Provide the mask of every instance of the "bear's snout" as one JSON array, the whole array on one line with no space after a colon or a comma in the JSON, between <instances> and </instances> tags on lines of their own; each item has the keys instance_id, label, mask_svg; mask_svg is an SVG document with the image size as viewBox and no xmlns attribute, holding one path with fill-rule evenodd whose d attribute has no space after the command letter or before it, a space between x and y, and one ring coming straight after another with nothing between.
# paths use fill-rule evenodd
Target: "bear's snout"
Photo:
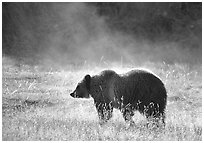
<instances>
[{"instance_id":1,"label":"bear's snout","mask_svg":"<svg viewBox=\"0 0 204 143\"><path fill-rule=\"evenodd\" d=\"M69 95L73 97L75 98L76 96L76 91L73 92Z\"/></svg>"}]
</instances>

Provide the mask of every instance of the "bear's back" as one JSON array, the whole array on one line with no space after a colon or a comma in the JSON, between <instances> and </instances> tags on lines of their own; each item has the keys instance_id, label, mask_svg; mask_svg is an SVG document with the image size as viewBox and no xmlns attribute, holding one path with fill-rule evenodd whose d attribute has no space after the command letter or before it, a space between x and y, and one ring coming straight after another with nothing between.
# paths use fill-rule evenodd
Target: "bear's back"
<instances>
[{"instance_id":1,"label":"bear's back","mask_svg":"<svg viewBox=\"0 0 204 143\"><path fill-rule=\"evenodd\" d=\"M119 76L123 79L121 80L130 84L129 82L133 82L131 84L135 83L135 84L139 85L150 84L150 85L155 84L163 85L163 84L160 78L154 74L152 72L140 69L134 69L136 70L132 70L124 74L122 74Z\"/></svg>"},{"instance_id":2,"label":"bear's back","mask_svg":"<svg viewBox=\"0 0 204 143\"><path fill-rule=\"evenodd\" d=\"M123 96L125 96L125 105L127 101L128 102L134 102L139 100L143 100L143 101L148 103L151 100L157 100L161 99L166 98L166 91L164 85L160 79L157 76L150 72L145 70L137 69L136 69L120 75L120 80L115 82L114 84L114 88L115 92L117 95L114 95L119 98L120 98Z\"/></svg>"},{"instance_id":3,"label":"bear's back","mask_svg":"<svg viewBox=\"0 0 204 143\"><path fill-rule=\"evenodd\" d=\"M115 77L119 76L115 71L111 70L105 70L101 72L97 75L93 76L93 77L98 84L102 84L105 85L111 81L109 80L111 80Z\"/></svg>"},{"instance_id":4,"label":"bear's back","mask_svg":"<svg viewBox=\"0 0 204 143\"><path fill-rule=\"evenodd\" d=\"M103 78L104 78L104 80L108 79L115 75L117 75L117 73L115 71L111 70L105 70L103 71L98 75Z\"/></svg>"}]
</instances>

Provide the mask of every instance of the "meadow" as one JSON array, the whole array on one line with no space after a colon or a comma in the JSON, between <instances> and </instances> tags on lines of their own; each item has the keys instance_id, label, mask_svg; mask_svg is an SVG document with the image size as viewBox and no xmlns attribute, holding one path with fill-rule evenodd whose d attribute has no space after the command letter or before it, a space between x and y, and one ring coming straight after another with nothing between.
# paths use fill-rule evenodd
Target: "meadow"
<instances>
[{"instance_id":1,"label":"meadow","mask_svg":"<svg viewBox=\"0 0 204 143\"><path fill-rule=\"evenodd\" d=\"M137 140L142 141L198 141L202 140L202 69L201 65L191 65L179 63L172 64L147 62L139 66L133 65L111 65L95 64L69 65L61 67L47 66L41 65L31 66L23 64L19 65L14 64L7 59L3 57L2 74L2 140L7 141L40 141L45 140L90 141L103 140L124 141L129 140L133 141ZM141 67L150 70L160 77L164 83L168 93L166 113L166 124L165 129L147 127L145 118L135 111L134 121L137 125L128 128L119 110L114 109L113 118L105 125L99 127L97 113L92 99L74 99L69 95L76 85L83 77L87 73L94 75L107 68L112 69L119 73L125 72L137 67Z\"/></svg>"}]
</instances>

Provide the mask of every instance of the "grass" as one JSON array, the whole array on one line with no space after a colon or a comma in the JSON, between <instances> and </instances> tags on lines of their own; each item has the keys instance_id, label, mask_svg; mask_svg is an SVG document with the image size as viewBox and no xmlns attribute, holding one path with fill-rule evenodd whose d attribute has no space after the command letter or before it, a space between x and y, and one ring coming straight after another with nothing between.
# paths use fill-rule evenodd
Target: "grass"
<instances>
[{"instance_id":1,"label":"grass","mask_svg":"<svg viewBox=\"0 0 204 143\"><path fill-rule=\"evenodd\" d=\"M23 65L17 66L8 62L3 59L2 75L2 138L4 141L35 140L89 140L129 140L150 141L155 140L170 141L174 140L179 141L183 140L190 141L198 141L202 140L202 85L201 81L202 77L201 69L201 65L197 65L192 67L188 65L180 64L169 65L164 63L145 63L142 67L149 69L158 75L165 84L168 93L168 97L166 113L166 125L165 129L146 127L146 120L143 116L136 112L134 118L137 126L131 127L127 127L119 110L114 110L113 117L108 123L103 126L99 126L98 121L97 113L93 103L93 99L74 99L69 96L69 93L74 89L76 85L83 77L86 73L95 74L105 68L101 66L94 66L95 68L88 66L79 67L67 66L67 68L57 68L55 69L42 66L31 66ZM125 66L117 68L113 65L113 69L120 73L125 72L131 69L131 66Z\"/></svg>"}]
</instances>

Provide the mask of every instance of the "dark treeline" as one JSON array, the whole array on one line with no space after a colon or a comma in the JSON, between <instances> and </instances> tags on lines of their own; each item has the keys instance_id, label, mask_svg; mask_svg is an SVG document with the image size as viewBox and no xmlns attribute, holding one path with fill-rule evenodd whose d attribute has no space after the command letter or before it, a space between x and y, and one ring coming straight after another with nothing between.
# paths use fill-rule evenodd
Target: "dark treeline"
<instances>
[{"instance_id":1,"label":"dark treeline","mask_svg":"<svg viewBox=\"0 0 204 143\"><path fill-rule=\"evenodd\" d=\"M166 3L95 3L98 9L98 13L103 16L107 16L107 23L112 29L121 30L127 32L136 36L137 37L147 38L151 40L159 40L157 39L166 40L184 40L186 43L189 39L187 38L193 38L193 39L197 38L198 42L201 42L202 28L202 3L192 3L194 2L189 3L185 2L181 3L177 2L178 3L170 3L164 2ZM197 47L202 45L198 43Z\"/></svg>"},{"instance_id":2,"label":"dark treeline","mask_svg":"<svg viewBox=\"0 0 204 143\"><path fill-rule=\"evenodd\" d=\"M87 4L99 18L105 19L105 22L109 29L109 33L114 31L124 33L130 35L136 39L142 39L149 40L153 42L164 41L173 41L181 43L182 47L198 48L202 49L202 3L182 3L176 2L178 3L87 3ZM67 26L75 23L70 23L63 10L66 6L61 3L3 3L2 5L2 43L3 55L8 55L15 58L20 59L26 58L31 59L39 59L42 53L47 50L53 40L52 37L58 33L65 31ZM90 20L85 23L87 28L93 20L89 19L90 15L90 10L86 9L83 11L87 11L87 17L85 13L75 21ZM66 42L61 46L66 48ZM69 36L65 35L64 42ZM77 6L75 14L77 10Z\"/></svg>"},{"instance_id":3,"label":"dark treeline","mask_svg":"<svg viewBox=\"0 0 204 143\"><path fill-rule=\"evenodd\" d=\"M55 24L60 20L57 15L57 14L54 10L53 4L49 3L3 3L2 6L2 39L3 37L2 42L3 54L9 55L13 57L18 59L25 58L32 58L36 59L39 57L37 57L43 50L49 42L50 42L48 37L49 33L55 32Z\"/></svg>"}]
</instances>

